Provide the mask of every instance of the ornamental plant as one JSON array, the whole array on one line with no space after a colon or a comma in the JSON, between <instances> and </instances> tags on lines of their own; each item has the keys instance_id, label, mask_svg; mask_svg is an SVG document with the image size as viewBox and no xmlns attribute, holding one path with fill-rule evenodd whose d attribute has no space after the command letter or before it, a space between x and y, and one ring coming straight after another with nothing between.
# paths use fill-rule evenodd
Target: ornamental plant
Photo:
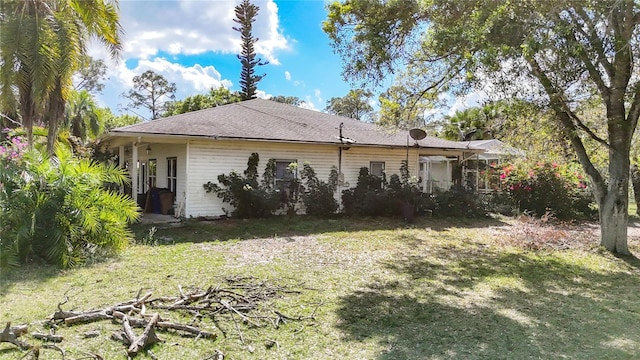
<instances>
[{"instance_id":1,"label":"ornamental plant","mask_svg":"<svg viewBox=\"0 0 640 360\"><path fill-rule=\"evenodd\" d=\"M301 177L305 184L301 189L301 197L305 207L306 214L315 216L328 217L334 214L338 208L338 203L334 196L337 188L338 180L338 172L336 168L332 167L329 177L327 182L319 180L314 170L309 163L304 162L301 173Z\"/></svg>"},{"instance_id":2,"label":"ornamental plant","mask_svg":"<svg viewBox=\"0 0 640 360\"><path fill-rule=\"evenodd\" d=\"M48 156L45 151L35 148L27 150L23 139L13 137L0 146L0 254L0 267L8 267L31 261L52 263L64 268L83 263L94 257L116 252L124 247L134 237L127 225L138 219L137 204L127 196L105 189L106 184L123 185L128 179L126 173L117 167L75 157L69 148L58 146L53 156Z\"/></svg>"},{"instance_id":3,"label":"ornamental plant","mask_svg":"<svg viewBox=\"0 0 640 360\"><path fill-rule=\"evenodd\" d=\"M554 162L540 162L533 164L523 163L506 165L501 169L500 177L504 191L508 194L507 198L520 212L528 212L539 217L551 212L557 219L576 219L593 217L596 213L592 194L588 189L589 184L579 171L577 166L569 165L560 165Z\"/></svg>"},{"instance_id":4,"label":"ornamental plant","mask_svg":"<svg viewBox=\"0 0 640 360\"><path fill-rule=\"evenodd\" d=\"M218 183L209 182L202 185L207 193L214 193L226 203L230 204L233 208L231 215L242 218L262 218L270 216L277 210L283 207L284 204L281 193L275 187L275 160L270 160L265 169L262 182L260 182L258 177L259 153L252 153L247 162L247 168L241 176L236 170L232 171L228 174L221 174L217 177Z\"/></svg>"}]
</instances>

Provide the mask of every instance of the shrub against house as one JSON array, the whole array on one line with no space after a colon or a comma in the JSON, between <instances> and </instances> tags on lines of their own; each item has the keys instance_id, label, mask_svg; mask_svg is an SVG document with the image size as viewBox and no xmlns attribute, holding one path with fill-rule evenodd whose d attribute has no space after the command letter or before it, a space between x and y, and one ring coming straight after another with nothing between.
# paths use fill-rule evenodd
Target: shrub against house
<instances>
[{"instance_id":1,"label":"shrub against house","mask_svg":"<svg viewBox=\"0 0 640 360\"><path fill-rule=\"evenodd\" d=\"M292 176L289 182L277 184L275 180L275 162L272 158L267 163L262 179L258 179L259 154L254 153L248 158L247 167L242 176L236 171L218 175L218 183L208 182L202 185L208 193L214 193L226 203L232 206L232 210L224 208L228 215L244 218L254 218L267 217L282 211L293 215L301 210L308 215L328 217L336 213L339 207L335 197L338 180L337 168L331 171L328 181L319 180L310 163L304 163L299 180ZM361 167L356 186L342 191L342 212L350 216L400 216L409 221L416 214L426 213L443 216L458 216L473 217L486 215L486 211L482 206L482 202L473 191L455 187L448 191L432 194L422 192L416 179L410 177L408 165L404 161L400 169L400 175L392 174L387 181L384 171L381 176L372 175L366 167ZM297 168L292 163L289 171L294 172Z\"/></svg>"},{"instance_id":2,"label":"shrub against house","mask_svg":"<svg viewBox=\"0 0 640 360\"><path fill-rule=\"evenodd\" d=\"M31 261L52 263L62 267L70 267L106 253L112 253L124 247L134 237L127 225L138 218L137 206L129 197L107 189L108 184L118 187L127 182L127 174L116 166L93 162L87 158L79 158L63 145L58 145L53 158L37 145L29 150L23 138L10 136L0 147L0 235L0 268L10 267Z\"/></svg>"}]
</instances>

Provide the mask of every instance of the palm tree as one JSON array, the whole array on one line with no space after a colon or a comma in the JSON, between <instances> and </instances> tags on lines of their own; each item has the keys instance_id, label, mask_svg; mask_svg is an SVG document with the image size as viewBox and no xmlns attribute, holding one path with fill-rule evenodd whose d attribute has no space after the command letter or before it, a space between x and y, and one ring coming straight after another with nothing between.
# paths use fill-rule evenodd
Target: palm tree
<instances>
[{"instance_id":1,"label":"palm tree","mask_svg":"<svg viewBox=\"0 0 640 360\"><path fill-rule=\"evenodd\" d=\"M47 150L52 153L60 119L64 116L64 105L71 88L72 75L82 63L90 37L95 37L105 45L113 58L117 59L122 47L120 39L122 32L118 19L117 0L9 0L1 3L0 8L0 90L0 104L6 113L16 108L26 129L29 143L33 144L32 131L33 123L44 122L49 126Z\"/></svg>"},{"instance_id":2,"label":"palm tree","mask_svg":"<svg viewBox=\"0 0 640 360\"><path fill-rule=\"evenodd\" d=\"M80 91L72 91L68 99L64 117L63 128L68 129L73 136L77 137L84 142L90 137L95 137L99 135L102 128L102 122L99 113L99 109L95 103L91 94L85 90Z\"/></svg>"}]
</instances>

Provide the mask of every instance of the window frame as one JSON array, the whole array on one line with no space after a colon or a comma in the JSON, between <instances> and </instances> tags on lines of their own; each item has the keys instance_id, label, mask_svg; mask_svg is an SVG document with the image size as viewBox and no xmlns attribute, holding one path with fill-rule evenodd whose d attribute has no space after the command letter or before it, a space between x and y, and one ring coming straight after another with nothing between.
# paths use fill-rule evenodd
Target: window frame
<instances>
[{"instance_id":1,"label":"window frame","mask_svg":"<svg viewBox=\"0 0 640 360\"><path fill-rule=\"evenodd\" d=\"M154 159L148 159L147 169L147 182L149 189L156 188L157 186L157 159L153 158Z\"/></svg>"},{"instance_id":2,"label":"window frame","mask_svg":"<svg viewBox=\"0 0 640 360\"><path fill-rule=\"evenodd\" d=\"M369 168L369 173L370 175L382 178L384 174L386 167L386 165L384 161L370 161ZM381 171L379 175L373 173L373 166L375 165L381 165Z\"/></svg>"},{"instance_id":3,"label":"window frame","mask_svg":"<svg viewBox=\"0 0 640 360\"><path fill-rule=\"evenodd\" d=\"M298 170L296 165L295 171L291 172L289 169L290 164L295 163L297 166L298 162L297 159L275 159L275 169L274 180L276 187L282 183L289 182L298 178ZM278 177L278 164L282 164L286 163L285 169L285 173L289 172L293 175L290 177Z\"/></svg>"},{"instance_id":4,"label":"window frame","mask_svg":"<svg viewBox=\"0 0 640 360\"><path fill-rule=\"evenodd\" d=\"M167 188L175 195L177 191L177 157L167 157Z\"/></svg>"}]
</instances>

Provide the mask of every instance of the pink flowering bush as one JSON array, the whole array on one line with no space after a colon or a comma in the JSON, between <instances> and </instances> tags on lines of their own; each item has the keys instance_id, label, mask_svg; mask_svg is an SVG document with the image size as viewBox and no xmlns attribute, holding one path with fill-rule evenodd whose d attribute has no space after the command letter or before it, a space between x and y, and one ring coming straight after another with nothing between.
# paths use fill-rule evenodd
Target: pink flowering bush
<instances>
[{"instance_id":1,"label":"pink flowering bush","mask_svg":"<svg viewBox=\"0 0 640 360\"><path fill-rule=\"evenodd\" d=\"M19 159L25 151L28 145L26 139L20 136L9 137L6 141L0 143L0 162L6 166L10 164L14 161L18 161Z\"/></svg>"},{"instance_id":2,"label":"pink flowering bush","mask_svg":"<svg viewBox=\"0 0 640 360\"><path fill-rule=\"evenodd\" d=\"M563 165L547 162L539 162L535 164L522 163L518 164L510 164L502 168L500 175L503 190L507 193L508 201L521 212L529 212L539 217L551 212L557 219L567 219L590 218L596 214L592 195L588 188L588 183L576 166Z\"/></svg>"}]
</instances>

